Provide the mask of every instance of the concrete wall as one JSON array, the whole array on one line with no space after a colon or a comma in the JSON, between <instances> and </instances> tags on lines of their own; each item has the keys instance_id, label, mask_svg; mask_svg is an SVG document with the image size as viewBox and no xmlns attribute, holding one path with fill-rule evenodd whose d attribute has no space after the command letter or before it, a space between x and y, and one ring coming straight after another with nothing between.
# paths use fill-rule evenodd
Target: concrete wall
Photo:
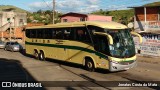
<instances>
[{"instance_id":1,"label":"concrete wall","mask_svg":"<svg viewBox=\"0 0 160 90\"><path fill-rule=\"evenodd\" d=\"M149 21L156 21L160 18L158 18L159 11L159 7L147 7L146 10L146 20ZM145 21L145 18L144 7L138 7L140 8L135 8L135 15L136 21Z\"/></svg>"},{"instance_id":2,"label":"concrete wall","mask_svg":"<svg viewBox=\"0 0 160 90\"><path fill-rule=\"evenodd\" d=\"M12 26L16 26L17 27L22 26L22 24L27 23L27 14L25 13L19 13L11 11L9 12L0 12L0 25L2 26L9 22L7 19L8 18L10 18L10 22L12 23ZM21 21L22 19L22 23Z\"/></svg>"},{"instance_id":3,"label":"concrete wall","mask_svg":"<svg viewBox=\"0 0 160 90\"><path fill-rule=\"evenodd\" d=\"M151 34L147 33L149 34L142 34L143 38L143 40L142 45L141 43L140 45L137 37L134 37L135 44L137 53L138 53L142 55L151 56L160 56L160 34Z\"/></svg>"},{"instance_id":4,"label":"concrete wall","mask_svg":"<svg viewBox=\"0 0 160 90\"><path fill-rule=\"evenodd\" d=\"M135 21L134 24L134 29L137 31L146 31L144 30L149 31L157 32L160 31L160 21L146 21L146 23L145 25L145 21Z\"/></svg>"}]
</instances>

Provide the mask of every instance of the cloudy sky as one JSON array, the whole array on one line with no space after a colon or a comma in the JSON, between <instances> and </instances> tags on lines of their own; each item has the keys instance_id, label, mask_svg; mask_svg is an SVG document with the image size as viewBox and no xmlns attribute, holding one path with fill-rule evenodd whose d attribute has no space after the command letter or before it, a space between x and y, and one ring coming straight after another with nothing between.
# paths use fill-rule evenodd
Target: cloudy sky
<instances>
[{"instance_id":1,"label":"cloudy sky","mask_svg":"<svg viewBox=\"0 0 160 90\"><path fill-rule=\"evenodd\" d=\"M127 9L127 7L136 6L144 5L145 4L154 2L159 1L160 1L160 0L55 0L56 2L56 11L63 12L63 13L72 12L89 13L93 11L100 10L98 9L108 10L112 10ZM54 0L0 0L0 4L3 5L13 5L29 11L36 11L41 9L42 10L52 10L52 5L53 7L52 2Z\"/></svg>"}]
</instances>

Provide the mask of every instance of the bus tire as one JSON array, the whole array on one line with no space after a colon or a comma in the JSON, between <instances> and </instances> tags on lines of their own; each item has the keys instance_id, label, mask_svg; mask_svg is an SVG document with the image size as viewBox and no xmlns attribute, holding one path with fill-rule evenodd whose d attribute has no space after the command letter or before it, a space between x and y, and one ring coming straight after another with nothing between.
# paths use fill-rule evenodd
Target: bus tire
<instances>
[{"instance_id":1,"label":"bus tire","mask_svg":"<svg viewBox=\"0 0 160 90\"><path fill-rule=\"evenodd\" d=\"M45 61L45 55L43 51L40 51L39 58L40 60Z\"/></svg>"},{"instance_id":2,"label":"bus tire","mask_svg":"<svg viewBox=\"0 0 160 90\"><path fill-rule=\"evenodd\" d=\"M85 61L85 66L86 70L91 71L89 72L93 72L95 69L95 67L93 61L91 59L87 58Z\"/></svg>"},{"instance_id":3,"label":"bus tire","mask_svg":"<svg viewBox=\"0 0 160 90\"><path fill-rule=\"evenodd\" d=\"M34 50L34 58L38 60L39 60L39 55L37 50Z\"/></svg>"}]
</instances>

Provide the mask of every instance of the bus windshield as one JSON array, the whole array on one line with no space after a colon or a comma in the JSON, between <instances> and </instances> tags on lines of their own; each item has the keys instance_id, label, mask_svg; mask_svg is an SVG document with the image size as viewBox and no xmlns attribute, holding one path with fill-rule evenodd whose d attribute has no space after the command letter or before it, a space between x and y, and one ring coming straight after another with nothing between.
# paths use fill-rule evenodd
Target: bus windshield
<instances>
[{"instance_id":1,"label":"bus windshield","mask_svg":"<svg viewBox=\"0 0 160 90\"><path fill-rule=\"evenodd\" d=\"M108 32L107 33L111 35L113 39L113 45L109 45L110 53L111 56L116 57L122 58L126 57L130 57L135 55L135 48L133 39L128 29L123 29L125 30L104 30Z\"/></svg>"}]
</instances>

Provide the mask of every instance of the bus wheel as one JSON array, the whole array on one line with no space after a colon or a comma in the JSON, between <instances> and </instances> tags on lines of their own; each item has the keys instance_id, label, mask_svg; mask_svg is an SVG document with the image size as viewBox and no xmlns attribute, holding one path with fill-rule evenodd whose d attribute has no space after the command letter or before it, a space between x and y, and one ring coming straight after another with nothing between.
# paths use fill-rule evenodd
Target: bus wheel
<instances>
[{"instance_id":1,"label":"bus wheel","mask_svg":"<svg viewBox=\"0 0 160 90\"><path fill-rule=\"evenodd\" d=\"M43 51L40 51L40 52L39 56L40 60L45 61L45 56Z\"/></svg>"},{"instance_id":2,"label":"bus wheel","mask_svg":"<svg viewBox=\"0 0 160 90\"><path fill-rule=\"evenodd\" d=\"M88 58L85 62L85 66L88 71L93 72L95 69L93 61L89 59Z\"/></svg>"},{"instance_id":3,"label":"bus wheel","mask_svg":"<svg viewBox=\"0 0 160 90\"><path fill-rule=\"evenodd\" d=\"M34 50L34 58L38 60L39 59L39 55L37 50Z\"/></svg>"}]
</instances>

